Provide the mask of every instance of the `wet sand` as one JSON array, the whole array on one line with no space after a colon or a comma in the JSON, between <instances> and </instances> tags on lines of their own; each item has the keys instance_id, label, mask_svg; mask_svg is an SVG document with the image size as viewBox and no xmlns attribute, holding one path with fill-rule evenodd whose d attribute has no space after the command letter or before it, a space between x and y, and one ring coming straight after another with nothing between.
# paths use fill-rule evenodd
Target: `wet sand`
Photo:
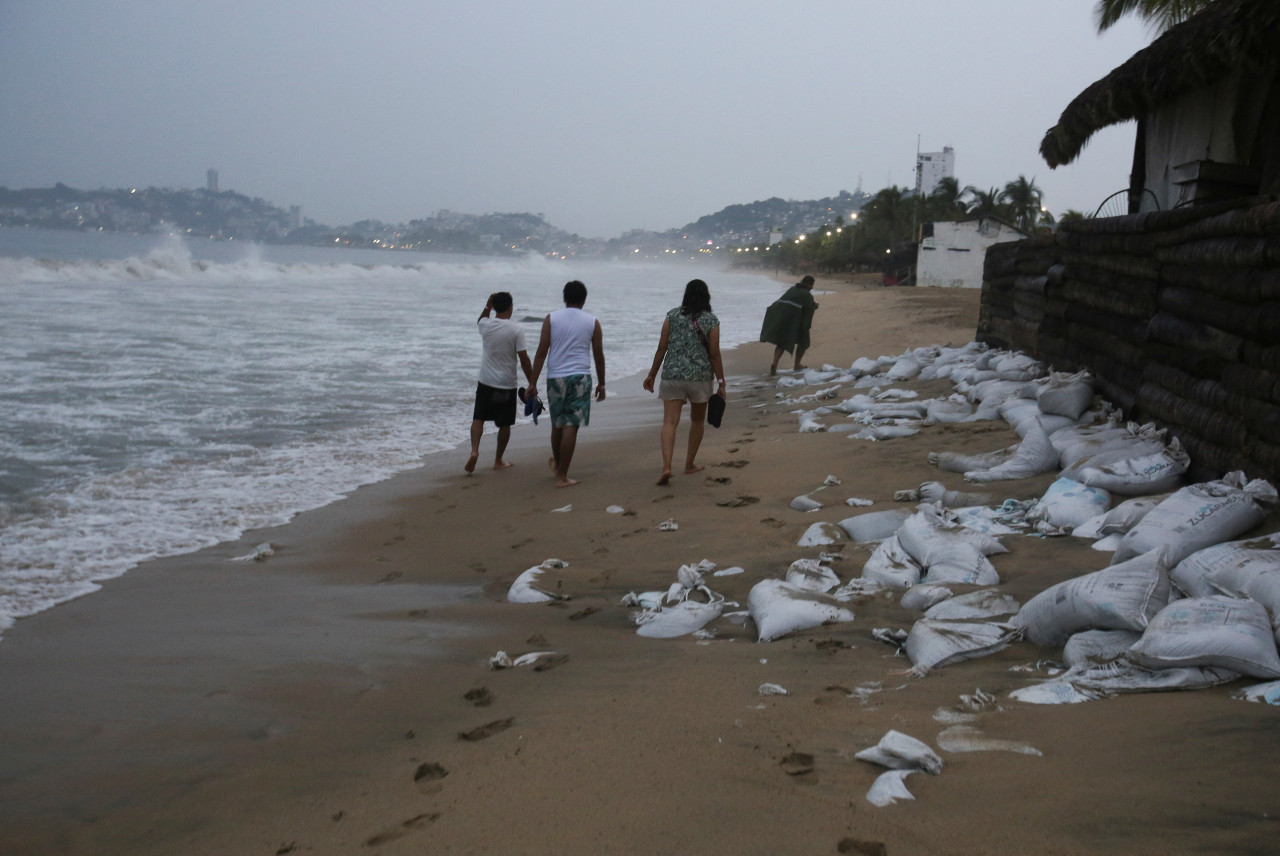
<instances>
[{"instance_id":1,"label":"wet sand","mask_svg":"<svg viewBox=\"0 0 1280 856\"><path fill-rule=\"evenodd\" d=\"M726 353L730 402L722 429L707 428L699 472L658 487L660 406L634 379L609 379L611 394L581 434L571 475L583 483L557 491L547 469L547 423L515 430L505 471L491 472L493 436L486 435L475 475L464 474L465 448L278 527L200 553L149 563L85 598L17 623L0 642L0 852L30 854L728 854L1080 854L1275 853L1280 803L1274 780L1280 747L1275 708L1232 700L1232 686L1197 692L1147 694L1054 708L1020 704L1007 696L1034 676L1010 669L1061 653L1024 644L911 679L908 661L870 636L873 627L909 627L916 616L887 594L855 604L856 620L758 645L752 625L718 621L714 640L640 638L620 600L628 592L668 588L680 566L706 559L747 573L708 580L715 590L744 605L751 585L820 550L795 545L810 523L853 516L846 497L872 498L870 511L901 507L892 494L927 480L1024 499L1042 494L1054 475L975 488L927 463L928 451L991 452L1017 439L1004 422L929 427L914 437L872 444L835 433L799 434L793 407L777 407L767 371L772 346L752 344ZM809 366L973 339L979 296L974 290L879 288L834 279L821 282ZM894 728L932 744L947 725L934 715L980 687L1000 700L972 724L988 737L1026 743L1043 754L943 752L943 774L906 779L916 800L876 809L864 796L881 770L852 757ZM1109 558L1079 539L1006 536L1009 554L992 557L1005 591L1022 602L1054 582L1104 566ZM517 575L551 556L569 563L541 580L570 599L543 605L508 604L502 598ZM488 659L497 652L555 651L538 666L490 671ZM814 491L829 474L843 483L814 494L827 507L808 514L788 508L792 497ZM835 567L843 580L858 575L868 551L848 543ZM265 562L233 562L265 541L276 550ZM928 396L950 391L936 382L907 384ZM787 688L785 697L758 694L766 681Z\"/></svg>"}]
</instances>

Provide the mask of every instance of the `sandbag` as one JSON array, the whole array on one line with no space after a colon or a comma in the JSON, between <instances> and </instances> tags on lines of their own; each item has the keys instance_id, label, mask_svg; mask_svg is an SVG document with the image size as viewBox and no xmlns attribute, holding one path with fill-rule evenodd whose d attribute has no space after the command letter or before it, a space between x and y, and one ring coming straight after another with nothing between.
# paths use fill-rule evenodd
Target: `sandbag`
<instances>
[{"instance_id":1,"label":"sandbag","mask_svg":"<svg viewBox=\"0 0 1280 856\"><path fill-rule=\"evenodd\" d=\"M831 568L812 558L803 558L795 561L790 565L785 578L788 584L801 589L823 593L828 592L840 585L840 579Z\"/></svg>"},{"instance_id":2,"label":"sandbag","mask_svg":"<svg viewBox=\"0 0 1280 856\"><path fill-rule=\"evenodd\" d=\"M1020 605L1015 599L994 589L982 589L946 599L928 608L925 612L925 618L935 620L962 620L967 621L1013 615L1018 612Z\"/></svg>"},{"instance_id":3,"label":"sandbag","mask_svg":"<svg viewBox=\"0 0 1280 856\"><path fill-rule=\"evenodd\" d=\"M930 670L965 660L985 656L1005 648L1018 638L1019 631L1008 624L988 622L947 621L922 618L913 625L904 647L913 665L912 673L921 677Z\"/></svg>"},{"instance_id":4,"label":"sandbag","mask_svg":"<svg viewBox=\"0 0 1280 856\"><path fill-rule=\"evenodd\" d=\"M904 520L897 533L904 548L918 561L927 566L949 547L954 539L962 540L978 548L983 555L994 555L1007 553L1008 549L995 538L982 532L964 526L938 506L930 503L920 503L916 512Z\"/></svg>"},{"instance_id":5,"label":"sandbag","mask_svg":"<svg viewBox=\"0 0 1280 856\"><path fill-rule=\"evenodd\" d=\"M1045 383L1036 390L1036 399L1038 407L1044 413L1064 416L1077 420L1084 414L1093 400L1094 392L1092 377L1086 369L1073 374L1059 372L1051 374Z\"/></svg>"},{"instance_id":6,"label":"sandbag","mask_svg":"<svg viewBox=\"0 0 1280 856\"><path fill-rule=\"evenodd\" d=\"M845 536L844 530L837 524L826 522L819 522L811 525L801 537L798 542L798 546L829 546L841 542Z\"/></svg>"},{"instance_id":7,"label":"sandbag","mask_svg":"<svg viewBox=\"0 0 1280 856\"><path fill-rule=\"evenodd\" d=\"M1025 435L1013 456L1003 463L989 469L966 472L964 476L966 481L987 482L1009 479L1025 478L1056 469L1058 465L1058 455L1050 443L1048 436L1038 421Z\"/></svg>"},{"instance_id":8,"label":"sandbag","mask_svg":"<svg viewBox=\"0 0 1280 856\"><path fill-rule=\"evenodd\" d=\"M897 589L909 589L919 583L923 574L923 570L919 563L903 549L896 534L881 541L863 566L862 579L881 584L887 587Z\"/></svg>"},{"instance_id":9,"label":"sandbag","mask_svg":"<svg viewBox=\"0 0 1280 856\"><path fill-rule=\"evenodd\" d=\"M922 770L932 775L939 775L943 767L943 761L928 745L917 739L895 730L890 730L881 739L876 746L861 750L854 755L856 759L879 765L892 770Z\"/></svg>"},{"instance_id":10,"label":"sandbag","mask_svg":"<svg viewBox=\"0 0 1280 856\"><path fill-rule=\"evenodd\" d=\"M900 509L892 509L853 516L840 521L839 525L852 540L859 543L865 543L882 540L895 534L904 522L912 516L912 512Z\"/></svg>"},{"instance_id":11,"label":"sandbag","mask_svg":"<svg viewBox=\"0 0 1280 856\"><path fill-rule=\"evenodd\" d=\"M1199 549L1237 537L1261 522L1268 508L1278 500L1276 490L1270 483L1260 479L1246 482L1243 472L1229 473L1220 480L1201 483L1180 489L1150 512L1124 536L1113 557L1113 563L1119 563L1164 544L1172 547L1171 562L1176 564Z\"/></svg>"},{"instance_id":12,"label":"sandbag","mask_svg":"<svg viewBox=\"0 0 1280 856\"><path fill-rule=\"evenodd\" d=\"M1064 472L1064 476L1074 477L1084 484L1104 488L1116 494L1132 496L1166 492L1177 487L1190 465L1190 456L1185 452L1177 438L1173 438L1167 445L1157 450L1148 450L1138 454L1128 453L1117 455L1100 454L1086 458Z\"/></svg>"},{"instance_id":13,"label":"sandbag","mask_svg":"<svg viewBox=\"0 0 1280 856\"><path fill-rule=\"evenodd\" d=\"M1110 662L1124 656L1141 637L1141 632L1130 630L1088 630L1072 635L1064 646L1063 660L1069 667Z\"/></svg>"},{"instance_id":14,"label":"sandbag","mask_svg":"<svg viewBox=\"0 0 1280 856\"><path fill-rule=\"evenodd\" d=\"M1091 629L1143 631L1156 614L1166 606L1171 596L1169 573L1170 561L1168 551L1161 549L1104 569L1054 585L1029 600L1010 623L1022 629L1028 641L1046 647L1061 647L1074 634Z\"/></svg>"},{"instance_id":15,"label":"sandbag","mask_svg":"<svg viewBox=\"0 0 1280 856\"><path fill-rule=\"evenodd\" d=\"M724 598L718 596L708 603L686 600L671 606L664 606L656 609L639 611L632 616L637 626L637 635L649 638L677 638L697 631L722 614L724 606Z\"/></svg>"},{"instance_id":16,"label":"sandbag","mask_svg":"<svg viewBox=\"0 0 1280 856\"><path fill-rule=\"evenodd\" d=\"M905 592L900 600L900 605L904 608L915 611L924 612L936 605L952 597L954 593L949 587L939 584L921 584L912 586Z\"/></svg>"},{"instance_id":17,"label":"sandbag","mask_svg":"<svg viewBox=\"0 0 1280 856\"><path fill-rule=\"evenodd\" d=\"M1009 398L1001 404L999 410L1001 417L1005 419L1020 437L1024 437L1038 421L1047 434L1052 434L1059 430L1076 424L1076 420L1065 416L1043 413L1034 400L1019 398Z\"/></svg>"},{"instance_id":18,"label":"sandbag","mask_svg":"<svg viewBox=\"0 0 1280 856\"><path fill-rule=\"evenodd\" d=\"M972 455L948 452L930 452L927 459L940 469L950 472L963 473L970 471L985 470L995 467L1008 461L1018 451L1020 443L988 453L983 453Z\"/></svg>"},{"instance_id":19,"label":"sandbag","mask_svg":"<svg viewBox=\"0 0 1280 856\"><path fill-rule=\"evenodd\" d=\"M1239 596L1249 596L1246 591L1249 581L1258 573L1280 570L1280 532L1255 538L1221 543L1210 546L1191 554L1178 563L1171 573L1171 578L1175 586L1188 597L1202 597L1217 593ZM1269 607L1274 615L1276 609Z\"/></svg>"},{"instance_id":20,"label":"sandbag","mask_svg":"<svg viewBox=\"0 0 1280 856\"><path fill-rule=\"evenodd\" d=\"M1033 704L1058 704L1086 702L1123 693L1202 689L1230 682L1239 678L1238 672L1218 667L1193 667L1148 670L1125 657L1106 663L1087 663L1072 667L1061 675L1035 685L1018 689L1010 693L1010 698Z\"/></svg>"},{"instance_id":21,"label":"sandbag","mask_svg":"<svg viewBox=\"0 0 1280 856\"><path fill-rule=\"evenodd\" d=\"M911 355L900 356L885 374L888 380L896 382L913 380L920 374L922 367L920 361Z\"/></svg>"},{"instance_id":22,"label":"sandbag","mask_svg":"<svg viewBox=\"0 0 1280 856\"><path fill-rule=\"evenodd\" d=\"M1154 496L1145 496L1128 499L1122 502L1106 513L1098 528L1101 535L1124 534L1134 527L1152 510L1167 497L1167 494L1158 494Z\"/></svg>"},{"instance_id":23,"label":"sandbag","mask_svg":"<svg viewBox=\"0 0 1280 856\"><path fill-rule=\"evenodd\" d=\"M1202 598L1188 598L1172 602L1153 618L1140 639L1132 648L1130 656L1139 664L1154 669L1196 666L1226 668L1255 678L1268 679L1280 678L1280 659L1266 610L1257 601L1216 595Z\"/></svg>"},{"instance_id":24,"label":"sandbag","mask_svg":"<svg viewBox=\"0 0 1280 856\"><path fill-rule=\"evenodd\" d=\"M946 508L954 508L986 505L992 502L994 496L989 493L960 492L946 489L942 483L936 481L921 483L916 490L920 501L932 504L936 503Z\"/></svg>"},{"instance_id":25,"label":"sandbag","mask_svg":"<svg viewBox=\"0 0 1280 856\"><path fill-rule=\"evenodd\" d=\"M963 396L957 395L952 395L947 397L930 399L926 401L926 412L922 424L929 425L959 422L970 416L973 412L973 408Z\"/></svg>"},{"instance_id":26,"label":"sandbag","mask_svg":"<svg viewBox=\"0 0 1280 856\"><path fill-rule=\"evenodd\" d=\"M1027 354L1016 353L992 361L992 366L1002 379L1026 382L1043 377L1047 372L1047 368L1044 363Z\"/></svg>"},{"instance_id":27,"label":"sandbag","mask_svg":"<svg viewBox=\"0 0 1280 856\"><path fill-rule=\"evenodd\" d=\"M759 642L768 642L795 631L808 629L829 623L854 621L853 609L847 604L827 595L798 588L781 580L769 579L757 583L750 591L748 597L748 610L757 627Z\"/></svg>"},{"instance_id":28,"label":"sandbag","mask_svg":"<svg viewBox=\"0 0 1280 856\"><path fill-rule=\"evenodd\" d=\"M879 363L874 359L866 357L860 357L853 362L850 368L850 373L857 377L879 374L881 370Z\"/></svg>"},{"instance_id":29,"label":"sandbag","mask_svg":"<svg viewBox=\"0 0 1280 856\"><path fill-rule=\"evenodd\" d=\"M1107 511L1111 501L1110 494L1104 489L1084 485L1069 478L1061 477L1051 484L1042 497L1033 504L1026 514L1026 520L1038 532L1055 535L1070 532L1090 519Z\"/></svg>"}]
</instances>

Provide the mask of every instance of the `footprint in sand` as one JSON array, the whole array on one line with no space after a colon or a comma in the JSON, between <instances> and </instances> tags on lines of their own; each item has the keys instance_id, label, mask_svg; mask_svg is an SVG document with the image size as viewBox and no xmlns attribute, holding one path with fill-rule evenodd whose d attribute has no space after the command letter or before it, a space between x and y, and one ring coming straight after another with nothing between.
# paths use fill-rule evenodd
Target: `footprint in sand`
<instances>
[{"instance_id":1,"label":"footprint in sand","mask_svg":"<svg viewBox=\"0 0 1280 856\"><path fill-rule=\"evenodd\" d=\"M402 572L398 571L387 573L382 579L378 580L378 584L382 584L392 582L398 579L402 576Z\"/></svg>"},{"instance_id":2,"label":"footprint in sand","mask_svg":"<svg viewBox=\"0 0 1280 856\"><path fill-rule=\"evenodd\" d=\"M706 482L709 484L727 485L732 483L732 477L707 477Z\"/></svg>"},{"instance_id":3,"label":"footprint in sand","mask_svg":"<svg viewBox=\"0 0 1280 856\"><path fill-rule=\"evenodd\" d=\"M404 837L412 832L426 828L440 818L440 813L425 813L404 821L398 826L383 831L372 836L363 843L368 847L376 847Z\"/></svg>"},{"instance_id":4,"label":"footprint in sand","mask_svg":"<svg viewBox=\"0 0 1280 856\"><path fill-rule=\"evenodd\" d=\"M458 739L470 742L478 742L510 728L514 725L514 717L490 722L466 732L458 732Z\"/></svg>"},{"instance_id":5,"label":"footprint in sand","mask_svg":"<svg viewBox=\"0 0 1280 856\"><path fill-rule=\"evenodd\" d=\"M515 550L533 543L534 539L532 538L527 538L515 544L511 545L511 549Z\"/></svg>"},{"instance_id":6,"label":"footprint in sand","mask_svg":"<svg viewBox=\"0 0 1280 856\"><path fill-rule=\"evenodd\" d=\"M814 769L814 756L807 753L793 752L781 759L779 766L788 776L798 776L812 773Z\"/></svg>"},{"instance_id":7,"label":"footprint in sand","mask_svg":"<svg viewBox=\"0 0 1280 856\"><path fill-rule=\"evenodd\" d=\"M722 507L741 507L757 503L760 501L758 497L746 495L741 495L730 499L719 501L715 504Z\"/></svg>"},{"instance_id":8,"label":"footprint in sand","mask_svg":"<svg viewBox=\"0 0 1280 856\"><path fill-rule=\"evenodd\" d=\"M735 460L733 461L723 462L712 465L717 467L740 468L747 466L749 462L745 460Z\"/></svg>"},{"instance_id":9,"label":"footprint in sand","mask_svg":"<svg viewBox=\"0 0 1280 856\"><path fill-rule=\"evenodd\" d=\"M728 453L733 454L738 452L739 451L739 447L731 447L726 450Z\"/></svg>"},{"instance_id":10,"label":"footprint in sand","mask_svg":"<svg viewBox=\"0 0 1280 856\"><path fill-rule=\"evenodd\" d=\"M868 841L849 838L844 838L837 844L837 852L841 854L851 853L860 856L887 856L887 849L884 843L876 841Z\"/></svg>"},{"instance_id":11,"label":"footprint in sand","mask_svg":"<svg viewBox=\"0 0 1280 856\"><path fill-rule=\"evenodd\" d=\"M787 525L785 522L771 517L767 517L760 520L762 524L770 526L773 528L782 528Z\"/></svg>"},{"instance_id":12,"label":"footprint in sand","mask_svg":"<svg viewBox=\"0 0 1280 856\"><path fill-rule=\"evenodd\" d=\"M821 694L814 699L814 703L818 705L826 705L844 702L850 696L852 691L845 687L838 685L831 685L824 688Z\"/></svg>"},{"instance_id":13,"label":"footprint in sand","mask_svg":"<svg viewBox=\"0 0 1280 856\"><path fill-rule=\"evenodd\" d=\"M434 762L426 762L419 765L414 775L414 782L429 781L434 781L442 779L448 775L448 771L441 764Z\"/></svg>"},{"instance_id":14,"label":"footprint in sand","mask_svg":"<svg viewBox=\"0 0 1280 856\"><path fill-rule=\"evenodd\" d=\"M482 687L470 690L464 695L464 699L471 702L475 707L486 707L492 704L494 700L494 696L488 688Z\"/></svg>"},{"instance_id":15,"label":"footprint in sand","mask_svg":"<svg viewBox=\"0 0 1280 856\"><path fill-rule=\"evenodd\" d=\"M599 607L591 606L568 616L569 620L574 621L581 620L597 613L601 611Z\"/></svg>"},{"instance_id":16,"label":"footprint in sand","mask_svg":"<svg viewBox=\"0 0 1280 856\"><path fill-rule=\"evenodd\" d=\"M566 663L569 659L568 655L555 655L542 658L533 666L532 671L537 672L543 672L548 671L562 664Z\"/></svg>"}]
</instances>

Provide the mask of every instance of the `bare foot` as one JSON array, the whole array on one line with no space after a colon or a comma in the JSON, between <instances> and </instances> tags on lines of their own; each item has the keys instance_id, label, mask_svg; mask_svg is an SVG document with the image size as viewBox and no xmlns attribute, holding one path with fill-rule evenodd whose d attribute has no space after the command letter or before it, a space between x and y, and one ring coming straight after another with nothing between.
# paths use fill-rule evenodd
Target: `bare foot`
<instances>
[{"instance_id":1,"label":"bare foot","mask_svg":"<svg viewBox=\"0 0 1280 856\"><path fill-rule=\"evenodd\" d=\"M671 476L670 470L664 470L660 478L656 483L658 485L666 485L669 483Z\"/></svg>"},{"instance_id":2,"label":"bare foot","mask_svg":"<svg viewBox=\"0 0 1280 856\"><path fill-rule=\"evenodd\" d=\"M556 488L562 488L574 486L580 484L580 481L575 479L570 479L566 477L563 479L557 479Z\"/></svg>"},{"instance_id":3,"label":"bare foot","mask_svg":"<svg viewBox=\"0 0 1280 856\"><path fill-rule=\"evenodd\" d=\"M478 458L478 454L472 453L469 457L464 467L465 471L468 473L474 472Z\"/></svg>"},{"instance_id":4,"label":"bare foot","mask_svg":"<svg viewBox=\"0 0 1280 856\"><path fill-rule=\"evenodd\" d=\"M515 465L511 462L497 461L492 469L499 470L511 467Z\"/></svg>"},{"instance_id":5,"label":"bare foot","mask_svg":"<svg viewBox=\"0 0 1280 856\"><path fill-rule=\"evenodd\" d=\"M553 474L557 474L557 467L556 462L554 457L550 457L548 460L548 465Z\"/></svg>"},{"instance_id":6,"label":"bare foot","mask_svg":"<svg viewBox=\"0 0 1280 856\"><path fill-rule=\"evenodd\" d=\"M797 371L805 370L809 367L801 364L796 364L794 368Z\"/></svg>"},{"instance_id":7,"label":"bare foot","mask_svg":"<svg viewBox=\"0 0 1280 856\"><path fill-rule=\"evenodd\" d=\"M770 367L769 376L776 376L777 372L777 368L776 363Z\"/></svg>"},{"instance_id":8,"label":"bare foot","mask_svg":"<svg viewBox=\"0 0 1280 856\"><path fill-rule=\"evenodd\" d=\"M702 465L695 465L691 466L687 466L684 472L687 475L696 473L704 470L706 466Z\"/></svg>"}]
</instances>

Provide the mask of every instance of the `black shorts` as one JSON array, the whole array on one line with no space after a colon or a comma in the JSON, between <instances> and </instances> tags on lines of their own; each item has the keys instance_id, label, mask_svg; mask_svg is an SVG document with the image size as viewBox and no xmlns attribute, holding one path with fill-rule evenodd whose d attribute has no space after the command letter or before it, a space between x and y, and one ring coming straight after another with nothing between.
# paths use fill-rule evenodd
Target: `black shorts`
<instances>
[{"instance_id":1,"label":"black shorts","mask_svg":"<svg viewBox=\"0 0 1280 856\"><path fill-rule=\"evenodd\" d=\"M515 389L499 389L478 382L472 420L484 422L494 422L498 428L515 425L516 417L517 394Z\"/></svg>"}]
</instances>

